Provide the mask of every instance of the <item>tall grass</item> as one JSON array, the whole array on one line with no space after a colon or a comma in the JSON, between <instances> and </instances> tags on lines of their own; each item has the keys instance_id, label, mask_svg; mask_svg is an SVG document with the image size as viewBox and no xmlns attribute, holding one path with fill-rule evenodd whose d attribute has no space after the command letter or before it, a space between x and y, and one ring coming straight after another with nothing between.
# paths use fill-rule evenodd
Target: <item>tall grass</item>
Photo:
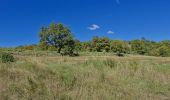
<instances>
[{"instance_id":1,"label":"tall grass","mask_svg":"<svg viewBox=\"0 0 170 100\"><path fill-rule=\"evenodd\" d=\"M170 99L170 58L141 57L125 57L121 58L117 57L97 57L93 56L75 57L72 58L68 57L37 57L34 59L30 56L17 56L17 62L9 64L0 63L0 99L5 100L166 100Z\"/></svg>"}]
</instances>

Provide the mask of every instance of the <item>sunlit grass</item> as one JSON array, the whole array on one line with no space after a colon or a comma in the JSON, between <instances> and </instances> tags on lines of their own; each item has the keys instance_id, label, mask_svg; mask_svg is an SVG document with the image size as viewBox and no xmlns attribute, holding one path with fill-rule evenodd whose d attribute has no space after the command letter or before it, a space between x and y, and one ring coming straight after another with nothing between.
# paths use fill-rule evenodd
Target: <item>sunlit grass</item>
<instances>
[{"instance_id":1,"label":"sunlit grass","mask_svg":"<svg viewBox=\"0 0 170 100\"><path fill-rule=\"evenodd\" d=\"M103 56L83 56L77 57L45 56L16 56L17 62L9 64L0 63L0 98L3 100L116 100L159 100L170 99L170 58L164 58L140 56L114 57L116 56Z\"/></svg>"}]
</instances>

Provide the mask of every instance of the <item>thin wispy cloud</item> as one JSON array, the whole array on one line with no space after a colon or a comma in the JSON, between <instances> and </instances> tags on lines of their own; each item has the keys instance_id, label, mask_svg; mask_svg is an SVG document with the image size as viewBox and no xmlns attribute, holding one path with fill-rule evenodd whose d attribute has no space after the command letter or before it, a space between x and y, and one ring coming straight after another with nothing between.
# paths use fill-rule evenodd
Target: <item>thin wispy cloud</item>
<instances>
[{"instance_id":1,"label":"thin wispy cloud","mask_svg":"<svg viewBox=\"0 0 170 100\"><path fill-rule=\"evenodd\" d=\"M98 25L94 24L89 27L88 28L88 29L93 31L99 29L101 27Z\"/></svg>"},{"instance_id":2,"label":"thin wispy cloud","mask_svg":"<svg viewBox=\"0 0 170 100\"><path fill-rule=\"evenodd\" d=\"M114 34L116 33L110 30L106 33L109 34Z\"/></svg>"}]
</instances>

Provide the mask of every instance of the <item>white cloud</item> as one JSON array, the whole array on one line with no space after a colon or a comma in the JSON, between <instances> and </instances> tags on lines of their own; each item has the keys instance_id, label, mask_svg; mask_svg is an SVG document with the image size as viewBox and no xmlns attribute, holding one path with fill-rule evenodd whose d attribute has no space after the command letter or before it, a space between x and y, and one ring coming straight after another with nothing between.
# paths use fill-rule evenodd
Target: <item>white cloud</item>
<instances>
[{"instance_id":1,"label":"white cloud","mask_svg":"<svg viewBox=\"0 0 170 100\"><path fill-rule=\"evenodd\" d=\"M109 34L114 34L116 33L110 30L106 33Z\"/></svg>"},{"instance_id":2,"label":"white cloud","mask_svg":"<svg viewBox=\"0 0 170 100\"><path fill-rule=\"evenodd\" d=\"M93 31L99 29L101 27L95 24L94 24L89 27L88 28L88 29Z\"/></svg>"}]
</instances>

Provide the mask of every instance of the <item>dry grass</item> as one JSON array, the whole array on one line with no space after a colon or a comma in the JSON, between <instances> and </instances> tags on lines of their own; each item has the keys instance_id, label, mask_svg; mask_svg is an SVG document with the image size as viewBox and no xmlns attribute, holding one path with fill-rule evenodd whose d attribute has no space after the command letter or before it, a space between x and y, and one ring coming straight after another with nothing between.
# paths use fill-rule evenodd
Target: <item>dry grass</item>
<instances>
[{"instance_id":1,"label":"dry grass","mask_svg":"<svg viewBox=\"0 0 170 100\"><path fill-rule=\"evenodd\" d=\"M70 57L59 57L61 56L51 57L45 56L41 57L23 56L17 56L18 61L14 63L8 64L0 64L0 99L5 100L170 100L170 58L161 58L155 57L137 56L122 57L106 56L92 56Z\"/></svg>"}]
</instances>

